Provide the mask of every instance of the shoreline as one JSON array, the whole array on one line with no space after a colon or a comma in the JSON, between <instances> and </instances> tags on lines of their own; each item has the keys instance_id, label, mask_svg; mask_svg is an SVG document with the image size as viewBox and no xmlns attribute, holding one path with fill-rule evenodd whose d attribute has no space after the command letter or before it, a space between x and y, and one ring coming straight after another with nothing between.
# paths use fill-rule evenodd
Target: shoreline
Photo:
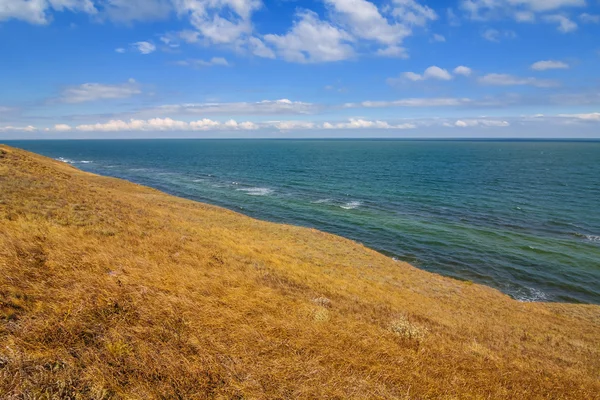
<instances>
[{"instance_id":1,"label":"shoreline","mask_svg":"<svg viewBox=\"0 0 600 400\"><path fill-rule=\"evenodd\" d=\"M20 150L0 146L0 335L8 345L0 350L4 376L0 373L0 396L31 394L31 386L55 393L57 381L72 396L100 390L118 397L164 398L177 396L277 398L398 398L409 391L414 398L530 398L567 397L588 400L600 393L597 372L600 365L600 306L552 303L521 303L489 287L461 282L400 263L348 239L311 229L260 221L234 211L181 198L123 180L89 173L64 163Z\"/></svg>"},{"instance_id":2,"label":"shoreline","mask_svg":"<svg viewBox=\"0 0 600 400\"><path fill-rule=\"evenodd\" d=\"M546 232L506 231L506 235L513 240L521 240L523 246L518 248L503 242L499 244L508 246L504 252L489 251L493 240L482 241L481 246L471 246L466 240L472 234L493 234L503 227L479 225L477 221L470 223L453 225L452 216L441 217L440 224L433 222L430 231L411 233L411 229L422 229L430 222L424 217L406 218L402 215L393 214L394 210L386 209L387 215L393 215L405 226L408 243L404 243L404 230L392 227L380 233L372 229L382 222L383 211L372 211L372 200L359 192L347 199L335 198L335 193L330 193L327 201L332 205L312 206L324 201L305 197L311 193L289 192L268 181L234 187L229 191L212 187L226 188L230 182L217 179L218 171L210 171L209 178L193 179L194 175L186 181L186 173L171 165L163 169L158 166L142 164L140 171L156 171L157 177L150 172L128 172L126 162L117 170L103 168L102 158L98 164L86 165L92 161L77 161L76 155L68 153L69 161L55 151L48 154L57 159L104 176L113 176L143 185L148 185L173 195L222 207L267 221L314 228L359 242L389 257L399 258L424 270L463 281L471 281L495 288L519 301L553 302L579 304L599 304L596 292L585 282L572 277L585 269L585 257L593 256L594 249L582 248L587 244L578 244L579 240L568 238L557 238ZM540 251L555 251L551 245L538 245L541 238L555 241L550 242L561 246L560 240L571 240L578 252L560 247L570 258L560 261L548 260L546 255L540 255ZM359 235L354 225L359 217L350 211L356 208L364 209L357 211L361 219L367 222L366 229L361 230ZM265 199L241 198L233 190L254 196L265 195ZM453 237L444 236L448 229L455 229L461 239L454 241ZM289 206L300 211L288 211L282 202L290 195ZM456 218L470 216L458 205ZM549 276L535 272L544 265L548 266ZM80 146L72 145L91 158L92 153L86 152L87 145ZM305 203L309 202L317 216L312 219ZM504 253L515 252L519 258L515 261L508 258ZM34 151L43 151L44 145L30 146ZM508 276L514 267L519 274L516 278ZM161 175L173 175L173 184ZM362 205L353 199L366 200L369 205ZM427 243L430 239L440 241L431 246ZM334 205L350 213L341 214ZM444 251L456 255L449 258L444 255ZM193 184L197 189L189 190L190 179ZM576 268L578 260L582 262L582 269ZM468 260L467 264L461 264L456 260ZM117 160L110 159L110 164L116 163L121 165ZM510 221L514 216L502 215ZM582 240L589 236L576 236ZM562 289L555 285L566 285Z\"/></svg>"}]
</instances>

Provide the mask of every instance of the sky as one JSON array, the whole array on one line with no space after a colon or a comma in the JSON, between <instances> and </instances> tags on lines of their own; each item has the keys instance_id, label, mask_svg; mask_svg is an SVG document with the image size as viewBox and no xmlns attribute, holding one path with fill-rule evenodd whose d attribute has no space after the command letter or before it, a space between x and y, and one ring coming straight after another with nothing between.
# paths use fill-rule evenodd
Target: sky
<instances>
[{"instance_id":1,"label":"sky","mask_svg":"<svg viewBox=\"0 0 600 400\"><path fill-rule=\"evenodd\" d=\"M393 0L387 1L341 0L0 0L0 139L155 138L203 137L218 138L311 138L315 137L414 138L600 138L600 0Z\"/></svg>"}]
</instances>

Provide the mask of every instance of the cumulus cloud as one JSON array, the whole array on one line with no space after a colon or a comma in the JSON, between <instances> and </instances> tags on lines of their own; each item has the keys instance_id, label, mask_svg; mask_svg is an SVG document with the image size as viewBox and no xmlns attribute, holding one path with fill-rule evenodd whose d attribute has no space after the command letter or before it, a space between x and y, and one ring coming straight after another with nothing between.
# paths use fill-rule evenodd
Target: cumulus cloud
<instances>
[{"instance_id":1,"label":"cumulus cloud","mask_svg":"<svg viewBox=\"0 0 600 400\"><path fill-rule=\"evenodd\" d=\"M423 74L420 74L412 72L406 72L401 75L405 80L414 81L412 82L421 81L432 79L439 80L452 80L452 75L446 70L436 66L430 66L425 70ZM398 83L399 79L397 78L388 79L388 83L393 84Z\"/></svg>"},{"instance_id":2,"label":"cumulus cloud","mask_svg":"<svg viewBox=\"0 0 600 400\"><path fill-rule=\"evenodd\" d=\"M272 126L277 129L283 131L293 130L314 129L319 126L316 123L307 121L274 121L266 123Z\"/></svg>"},{"instance_id":3,"label":"cumulus cloud","mask_svg":"<svg viewBox=\"0 0 600 400\"><path fill-rule=\"evenodd\" d=\"M264 36L265 41L274 46L277 54L284 59L288 61L302 63L327 62L344 60L354 56L354 51L352 47L349 43L354 39L345 31L319 19L318 15L311 11L303 11L297 14L297 19L289 32L284 35L279 35L269 34Z\"/></svg>"},{"instance_id":4,"label":"cumulus cloud","mask_svg":"<svg viewBox=\"0 0 600 400\"><path fill-rule=\"evenodd\" d=\"M357 119L351 118L348 122L330 123L326 122L322 125L323 129L412 129L416 128L416 125L408 123L393 125L385 121L380 121L378 120L374 121L361 119Z\"/></svg>"},{"instance_id":5,"label":"cumulus cloud","mask_svg":"<svg viewBox=\"0 0 600 400\"><path fill-rule=\"evenodd\" d=\"M152 43L144 41L140 41L142 42L131 43L133 44L131 46L144 55L152 53L156 50L156 46Z\"/></svg>"},{"instance_id":6,"label":"cumulus cloud","mask_svg":"<svg viewBox=\"0 0 600 400\"><path fill-rule=\"evenodd\" d=\"M132 119L128 121L118 120L112 120L106 123L89 124L79 125L75 129L82 132L106 132L139 131L197 131L220 130L248 130L257 129L257 126L251 122L243 122L239 123L234 120L230 120L224 123L207 119L189 122L174 120L170 118L155 118L146 120Z\"/></svg>"},{"instance_id":7,"label":"cumulus cloud","mask_svg":"<svg viewBox=\"0 0 600 400\"><path fill-rule=\"evenodd\" d=\"M176 62L176 65L183 66L199 67L222 66L230 66L229 62L225 58L219 57L214 57L209 60L185 60Z\"/></svg>"},{"instance_id":8,"label":"cumulus cloud","mask_svg":"<svg viewBox=\"0 0 600 400\"><path fill-rule=\"evenodd\" d=\"M454 74L457 75L461 75L467 77L471 75L472 73L472 69L468 67L464 66L457 66L453 71Z\"/></svg>"},{"instance_id":9,"label":"cumulus cloud","mask_svg":"<svg viewBox=\"0 0 600 400\"><path fill-rule=\"evenodd\" d=\"M53 130L59 132L67 132L72 130L72 128L70 125L64 124L58 124L54 126Z\"/></svg>"},{"instance_id":10,"label":"cumulus cloud","mask_svg":"<svg viewBox=\"0 0 600 400\"><path fill-rule=\"evenodd\" d=\"M252 14L262 6L262 2L257 0L172 0L176 11L181 16L188 16L192 25L196 30L198 34L208 42L214 44L231 44L235 42L246 35L251 34L253 29L251 21Z\"/></svg>"},{"instance_id":11,"label":"cumulus cloud","mask_svg":"<svg viewBox=\"0 0 600 400\"><path fill-rule=\"evenodd\" d=\"M29 126L20 127L12 126L3 126L5 127L0 126L0 132L33 132L37 131L37 128L33 126L29 125Z\"/></svg>"},{"instance_id":12,"label":"cumulus cloud","mask_svg":"<svg viewBox=\"0 0 600 400\"><path fill-rule=\"evenodd\" d=\"M75 130L82 132L124 132L139 131L146 132L169 131L175 132L192 131L248 131L262 129L276 129L281 131L296 130L327 129L411 129L418 127L412 123L393 124L385 121L352 118L344 122L327 122L319 123L307 121L271 121L255 123L250 121L238 122L232 119L222 122L209 119L188 122L169 118L155 118L146 120L131 119L127 121L121 120L113 120L103 123L78 125Z\"/></svg>"},{"instance_id":13,"label":"cumulus cloud","mask_svg":"<svg viewBox=\"0 0 600 400\"><path fill-rule=\"evenodd\" d=\"M531 70L542 71L552 69L568 69L570 65L560 61L546 60L544 61L539 61L531 65Z\"/></svg>"},{"instance_id":14,"label":"cumulus cloud","mask_svg":"<svg viewBox=\"0 0 600 400\"><path fill-rule=\"evenodd\" d=\"M578 114L561 114L559 115L560 117L577 119L578 120L590 122L600 122L600 112L594 112L596 113Z\"/></svg>"},{"instance_id":15,"label":"cumulus cloud","mask_svg":"<svg viewBox=\"0 0 600 400\"><path fill-rule=\"evenodd\" d=\"M563 33L568 33L577 30L578 25L567 17L563 15L557 14L552 15L548 15L544 16L543 20L549 23L554 23L558 24L558 30Z\"/></svg>"},{"instance_id":16,"label":"cumulus cloud","mask_svg":"<svg viewBox=\"0 0 600 400\"><path fill-rule=\"evenodd\" d=\"M406 59L407 57L408 59L408 54L406 49L402 47L393 45L394 46L389 46L384 48L378 49L376 52L377 55L385 57L402 58Z\"/></svg>"},{"instance_id":17,"label":"cumulus cloud","mask_svg":"<svg viewBox=\"0 0 600 400\"><path fill-rule=\"evenodd\" d=\"M253 55L264 58L268 58L272 59L276 57L274 51L266 46L264 42L260 39L256 37L250 37L248 40L248 46L249 50Z\"/></svg>"},{"instance_id":18,"label":"cumulus cloud","mask_svg":"<svg viewBox=\"0 0 600 400\"><path fill-rule=\"evenodd\" d=\"M66 87L58 98L58 102L74 104L88 102L103 100L127 98L142 93L141 86L133 79L131 79L125 83L113 85L107 84L91 83L87 83L77 86Z\"/></svg>"},{"instance_id":19,"label":"cumulus cloud","mask_svg":"<svg viewBox=\"0 0 600 400\"><path fill-rule=\"evenodd\" d=\"M482 127L510 127L510 122L501 120L479 119L464 119L462 120L458 120L453 123L455 124L445 123L443 125L450 127L452 126L461 128Z\"/></svg>"},{"instance_id":20,"label":"cumulus cloud","mask_svg":"<svg viewBox=\"0 0 600 400\"><path fill-rule=\"evenodd\" d=\"M73 12L83 12L89 14L96 14L97 10L91 0L2 0L0 3L0 21L15 19L24 21L29 23L42 25L50 22L52 12L72 11Z\"/></svg>"},{"instance_id":21,"label":"cumulus cloud","mask_svg":"<svg viewBox=\"0 0 600 400\"><path fill-rule=\"evenodd\" d=\"M543 80L531 77L517 77L512 75L506 74L491 73L479 78L478 81L482 84L486 85L501 86L511 86L526 85L544 88L557 86L559 84L557 82L550 80Z\"/></svg>"}]
</instances>

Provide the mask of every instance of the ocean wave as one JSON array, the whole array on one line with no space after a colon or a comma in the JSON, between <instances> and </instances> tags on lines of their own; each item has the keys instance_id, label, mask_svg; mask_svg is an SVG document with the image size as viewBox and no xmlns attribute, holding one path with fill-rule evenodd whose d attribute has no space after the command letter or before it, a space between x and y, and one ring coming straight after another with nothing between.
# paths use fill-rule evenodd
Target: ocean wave
<instances>
[{"instance_id":1,"label":"ocean wave","mask_svg":"<svg viewBox=\"0 0 600 400\"><path fill-rule=\"evenodd\" d=\"M515 299L522 302L541 302L549 299L548 298L547 294L538 289L527 287L525 293L523 293L522 289L519 293L514 295Z\"/></svg>"},{"instance_id":2,"label":"ocean wave","mask_svg":"<svg viewBox=\"0 0 600 400\"><path fill-rule=\"evenodd\" d=\"M360 201L350 201L352 202L344 203L346 204L339 206L342 208L347 210L351 210L359 208L362 204Z\"/></svg>"},{"instance_id":3,"label":"ocean wave","mask_svg":"<svg viewBox=\"0 0 600 400\"><path fill-rule=\"evenodd\" d=\"M584 234L576 232L575 231L572 235L578 238L583 239L587 241L596 242L600 242L600 236L598 235L594 235Z\"/></svg>"},{"instance_id":4,"label":"ocean wave","mask_svg":"<svg viewBox=\"0 0 600 400\"><path fill-rule=\"evenodd\" d=\"M318 199L320 200L313 201L310 203L315 204L327 204L332 202L332 199Z\"/></svg>"},{"instance_id":5,"label":"ocean wave","mask_svg":"<svg viewBox=\"0 0 600 400\"><path fill-rule=\"evenodd\" d=\"M240 191L253 196L267 196L273 194L273 190L268 188L261 188L255 187L253 188L245 188L237 189L235 190Z\"/></svg>"},{"instance_id":6,"label":"ocean wave","mask_svg":"<svg viewBox=\"0 0 600 400\"><path fill-rule=\"evenodd\" d=\"M65 163L72 164L89 164L93 162L93 161L86 160L82 160L78 161L69 159L63 157L59 157L55 159L57 160Z\"/></svg>"}]
</instances>

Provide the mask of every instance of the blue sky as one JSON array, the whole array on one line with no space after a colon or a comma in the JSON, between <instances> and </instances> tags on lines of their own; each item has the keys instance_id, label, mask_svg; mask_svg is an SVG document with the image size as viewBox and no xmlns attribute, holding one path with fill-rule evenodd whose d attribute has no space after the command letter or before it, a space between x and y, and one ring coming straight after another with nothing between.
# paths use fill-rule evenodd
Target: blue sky
<instances>
[{"instance_id":1,"label":"blue sky","mask_svg":"<svg viewBox=\"0 0 600 400\"><path fill-rule=\"evenodd\" d=\"M366 0L271 1L251 0L0 0L0 139L55 138L224 137L532 137L600 138L600 0L393 0L373 3Z\"/></svg>"}]
</instances>

